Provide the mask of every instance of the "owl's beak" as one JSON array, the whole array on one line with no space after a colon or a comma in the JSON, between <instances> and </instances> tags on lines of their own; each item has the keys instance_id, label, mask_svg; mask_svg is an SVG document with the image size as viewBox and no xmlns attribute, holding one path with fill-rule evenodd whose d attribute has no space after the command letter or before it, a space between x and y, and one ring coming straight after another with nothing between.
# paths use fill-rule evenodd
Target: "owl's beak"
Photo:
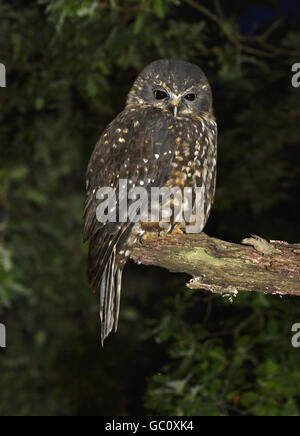
<instances>
[{"instance_id":1,"label":"owl's beak","mask_svg":"<svg viewBox=\"0 0 300 436\"><path fill-rule=\"evenodd\" d=\"M173 112L175 119L177 116L178 110L178 106L174 106L173 108Z\"/></svg>"},{"instance_id":2,"label":"owl's beak","mask_svg":"<svg viewBox=\"0 0 300 436\"><path fill-rule=\"evenodd\" d=\"M173 113L175 118L177 117L178 111L178 107L180 103L180 99L173 99L172 103L173 109Z\"/></svg>"}]
</instances>

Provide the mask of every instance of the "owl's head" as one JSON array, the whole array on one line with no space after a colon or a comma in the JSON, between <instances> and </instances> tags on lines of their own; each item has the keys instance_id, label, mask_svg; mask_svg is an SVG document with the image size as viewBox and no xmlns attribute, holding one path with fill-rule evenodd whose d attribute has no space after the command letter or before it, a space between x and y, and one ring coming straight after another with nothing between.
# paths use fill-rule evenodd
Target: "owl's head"
<instances>
[{"instance_id":1,"label":"owl's head","mask_svg":"<svg viewBox=\"0 0 300 436\"><path fill-rule=\"evenodd\" d=\"M210 86L206 77L202 70L194 64L179 60L157 60L148 65L139 75L133 85L128 95L126 106L142 106L153 107L172 112L174 117L195 114L207 113L212 113L212 95Z\"/></svg>"}]
</instances>

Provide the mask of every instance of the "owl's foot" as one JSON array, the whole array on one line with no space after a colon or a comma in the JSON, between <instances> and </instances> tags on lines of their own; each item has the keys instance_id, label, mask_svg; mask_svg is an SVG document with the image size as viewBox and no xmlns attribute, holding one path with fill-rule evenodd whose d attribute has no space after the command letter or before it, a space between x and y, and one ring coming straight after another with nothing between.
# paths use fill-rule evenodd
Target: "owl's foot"
<instances>
[{"instance_id":1,"label":"owl's foot","mask_svg":"<svg viewBox=\"0 0 300 436\"><path fill-rule=\"evenodd\" d=\"M142 244L154 236L163 237L171 234L178 235L186 234L185 228L183 223L178 223L172 224L168 223L164 223L160 223L145 224L144 222L139 232L137 237L137 241Z\"/></svg>"},{"instance_id":2,"label":"owl's foot","mask_svg":"<svg viewBox=\"0 0 300 436\"><path fill-rule=\"evenodd\" d=\"M186 234L186 231L184 227L182 226L175 226L174 230L170 233L174 234L178 234L183 235L181 234Z\"/></svg>"},{"instance_id":3,"label":"owl's foot","mask_svg":"<svg viewBox=\"0 0 300 436\"><path fill-rule=\"evenodd\" d=\"M140 228L137 238L138 241L142 244L148 239L154 238L152 237L155 236L159 236L161 230L158 223L146 222L142 222L144 223L141 223L139 228Z\"/></svg>"},{"instance_id":4,"label":"owl's foot","mask_svg":"<svg viewBox=\"0 0 300 436\"><path fill-rule=\"evenodd\" d=\"M161 236L169 234L179 234L181 235L186 233L185 229L184 224L180 223L176 223L171 225L170 224L166 227L160 230L162 231L159 232L159 236Z\"/></svg>"}]
</instances>

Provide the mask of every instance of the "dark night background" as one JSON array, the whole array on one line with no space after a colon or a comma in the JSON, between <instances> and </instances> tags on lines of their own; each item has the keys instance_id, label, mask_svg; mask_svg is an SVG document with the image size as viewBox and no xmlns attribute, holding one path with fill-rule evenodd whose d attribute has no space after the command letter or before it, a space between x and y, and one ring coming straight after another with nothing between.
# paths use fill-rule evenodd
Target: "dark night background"
<instances>
[{"instance_id":1,"label":"dark night background","mask_svg":"<svg viewBox=\"0 0 300 436\"><path fill-rule=\"evenodd\" d=\"M126 267L123 282L119 332L106 341L104 349L100 348L98 298L88 290L85 279L87 247L82 244L82 218L85 188L85 170L96 140L105 126L122 109L126 95L136 75L147 63L159 58L179 58L198 64L206 72L213 89L215 111L219 127L218 179L216 201L205 233L219 238L237 242L253 233L269 239L280 239L295 243L300 241L299 180L300 88L293 88L291 66L300 61L300 6L298 1L267 0L258 2L175 0L70 0L0 1L0 61L7 67L7 87L0 89L0 320L7 328L7 349L0 349L0 415L40 416L143 415L300 416L300 351L291 346L291 325L300 321L300 301L297 297L239 294L233 304L221 297L189 290L184 286L189 277L131 263Z\"/></svg>"}]
</instances>

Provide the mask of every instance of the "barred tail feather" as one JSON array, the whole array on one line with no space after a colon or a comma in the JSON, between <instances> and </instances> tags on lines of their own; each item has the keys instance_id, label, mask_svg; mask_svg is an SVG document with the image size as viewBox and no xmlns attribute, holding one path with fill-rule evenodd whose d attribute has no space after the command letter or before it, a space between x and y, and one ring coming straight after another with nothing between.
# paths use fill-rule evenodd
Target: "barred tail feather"
<instances>
[{"instance_id":1,"label":"barred tail feather","mask_svg":"<svg viewBox=\"0 0 300 436\"><path fill-rule=\"evenodd\" d=\"M119 314L120 304L121 283L122 271L122 267L118 263L116 256L116 249L115 247L107 264L101 279L100 290L100 307L101 329L101 339L102 347L105 339L113 329L117 330Z\"/></svg>"},{"instance_id":2,"label":"barred tail feather","mask_svg":"<svg viewBox=\"0 0 300 436\"><path fill-rule=\"evenodd\" d=\"M105 339L113 329L117 330L119 314L122 274L124 266L126 262L126 258L125 254L128 246L128 240L134 223L126 223L113 234L109 232L107 228L99 230L91 237L89 249L87 273L87 279L90 287L95 293L99 288L100 292L100 307L101 329L101 338L102 346Z\"/></svg>"}]
</instances>

